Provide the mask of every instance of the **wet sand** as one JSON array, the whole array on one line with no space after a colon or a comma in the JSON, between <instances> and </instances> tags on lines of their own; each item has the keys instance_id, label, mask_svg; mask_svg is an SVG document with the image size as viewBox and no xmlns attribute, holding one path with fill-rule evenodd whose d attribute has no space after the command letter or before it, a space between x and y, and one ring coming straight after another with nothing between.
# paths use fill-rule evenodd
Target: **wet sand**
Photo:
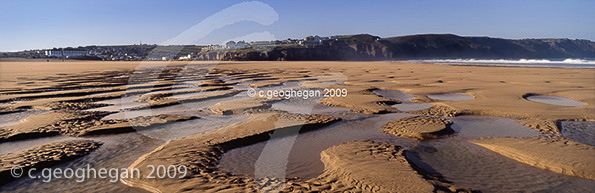
<instances>
[{"instance_id":1,"label":"wet sand","mask_svg":"<svg viewBox=\"0 0 595 193\"><path fill-rule=\"evenodd\" d=\"M0 62L0 116L7 117L0 122L0 148L10 148L16 145L32 148L41 144L85 137L106 143L95 153L79 159L58 162L69 165L96 163L100 166L144 168L148 164L184 164L190 168L191 175L183 179L152 180L147 178L122 180L128 191L159 191L164 192L195 191L350 191L369 192L382 191L421 192L444 191L448 192L477 190L486 191L536 191L544 190L575 191L591 190L595 187L590 168L595 168L589 157L595 153L587 136L592 136L592 124L579 124L585 121L595 121L595 69L583 69L456 66L394 62L98 62L78 61L56 62L4 62ZM19 179L0 187L0 191L31 191L53 188L57 191L70 189L108 191L124 188L124 184L95 180L75 185L64 179L49 183L41 183L34 179ZM250 97L246 93L251 87L258 90L281 89L347 89L345 97L275 98ZM542 138L577 145L555 145L527 140L538 135ZM565 121L579 122L575 130L558 128ZM17 150L4 151L4 157L21 157ZM555 160L545 155L558 155L565 159ZM532 96L556 96L543 98L536 102Z\"/></svg>"},{"instance_id":2,"label":"wet sand","mask_svg":"<svg viewBox=\"0 0 595 193\"><path fill-rule=\"evenodd\" d=\"M33 148L9 154L0 155L0 184L5 184L16 179L10 175L14 172L12 170L15 165L22 168L22 172L27 173L31 168L48 167L84 156L101 146L101 143L90 140L70 140L72 141L58 142L46 144Z\"/></svg>"},{"instance_id":3,"label":"wet sand","mask_svg":"<svg viewBox=\"0 0 595 193\"><path fill-rule=\"evenodd\" d=\"M419 140L433 139L438 138L442 136L450 134L454 132L450 127L453 123L452 121L445 118L436 117L420 116L413 117L409 117L392 121L383 126L382 129L385 132L397 136L411 138Z\"/></svg>"},{"instance_id":4,"label":"wet sand","mask_svg":"<svg viewBox=\"0 0 595 193\"><path fill-rule=\"evenodd\" d=\"M473 141L473 143L481 146L515 160L540 168L567 175L580 177L588 179L595 180L595 157L593 153L595 147L566 140L555 140L540 138L487 138Z\"/></svg>"}]
</instances>

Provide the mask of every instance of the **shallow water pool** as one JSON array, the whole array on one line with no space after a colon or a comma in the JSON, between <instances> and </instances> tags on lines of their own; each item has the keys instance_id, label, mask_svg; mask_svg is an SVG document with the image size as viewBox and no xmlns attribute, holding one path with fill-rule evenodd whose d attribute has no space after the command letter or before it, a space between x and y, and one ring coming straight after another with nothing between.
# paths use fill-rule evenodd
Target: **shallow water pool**
<instances>
[{"instance_id":1,"label":"shallow water pool","mask_svg":"<svg viewBox=\"0 0 595 193\"><path fill-rule=\"evenodd\" d=\"M583 106L586 104L585 103L573 100L569 98L559 96L539 95L532 95L527 97L526 98L526 99L531 101L536 102L553 105L564 106L571 106L575 107L579 106Z\"/></svg>"},{"instance_id":2,"label":"shallow water pool","mask_svg":"<svg viewBox=\"0 0 595 193\"><path fill-rule=\"evenodd\" d=\"M332 146L351 141L364 140L384 141L406 147L413 147L418 143L412 140L393 136L382 132L380 128L390 121L415 115L400 113L390 114L369 116L361 116L353 115L352 119L347 119L335 124L312 131L297 135L285 136L254 144L229 150L223 154L218 167L223 171L230 172L236 174L251 176L256 176L260 174L285 174L280 177L298 177L304 179L314 178L322 173L324 166L320 159L320 153L324 150ZM290 153L283 152L286 148L282 147L289 147Z\"/></svg>"},{"instance_id":3,"label":"shallow water pool","mask_svg":"<svg viewBox=\"0 0 595 193\"><path fill-rule=\"evenodd\" d=\"M391 106L393 107L400 111L405 112L421 110L429 108L430 108L434 105L422 103L417 103L411 102L409 101L414 99L416 98L412 95L400 90L383 90L379 89L381 90L374 90L373 92L378 95L386 98L398 100L402 101L402 103L393 105Z\"/></svg>"},{"instance_id":4,"label":"shallow water pool","mask_svg":"<svg viewBox=\"0 0 595 193\"><path fill-rule=\"evenodd\" d=\"M44 113L51 112L47 110L28 110L26 111L19 112L4 114L0 115L0 128L3 127L19 124L20 123L26 119L30 117Z\"/></svg>"},{"instance_id":5,"label":"shallow water pool","mask_svg":"<svg viewBox=\"0 0 595 193\"><path fill-rule=\"evenodd\" d=\"M435 94L427 95L427 97L436 100L454 101L473 100L474 98L474 97L470 95L457 93L453 93L451 94Z\"/></svg>"},{"instance_id":6,"label":"shallow water pool","mask_svg":"<svg viewBox=\"0 0 595 193\"><path fill-rule=\"evenodd\" d=\"M574 141L590 145L595 147L595 122L589 121L562 121L558 124L560 125L563 136Z\"/></svg>"}]
</instances>

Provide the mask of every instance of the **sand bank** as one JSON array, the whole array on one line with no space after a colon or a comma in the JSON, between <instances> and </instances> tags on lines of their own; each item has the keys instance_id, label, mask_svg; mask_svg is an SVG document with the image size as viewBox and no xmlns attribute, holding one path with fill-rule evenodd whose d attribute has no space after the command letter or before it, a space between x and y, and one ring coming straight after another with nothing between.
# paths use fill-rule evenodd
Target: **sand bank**
<instances>
[{"instance_id":1,"label":"sand bank","mask_svg":"<svg viewBox=\"0 0 595 193\"><path fill-rule=\"evenodd\" d=\"M595 180L595 147L563 139L531 138L486 138L472 141L473 143L520 162L551 171L571 176L575 176Z\"/></svg>"},{"instance_id":2,"label":"sand bank","mask_svg":"<svg viewBox=\"0 0 595 193\"><path fill-rule=\"evenodd\" d=\"M192 119L197 117L177 115L159 115L116 120L101 120L101 118L109 114L105 112L64 111L50 112L37 115L25 119L22 123L0 128L0 142L45 137L56 135L81 136L82 135L103 134L129 132L139 129L143 129L171 122L182 121Z\"/></svg>"},{"instance_id":3,"label":"sand bank","mask_svg":"<svg viewBox=\"0 0 595 193\"><path fill-rule=\"evenodd\" d=\"M385 132L396 136L412 138L417 140L434 139L441 137L441 136L450 134L454 132L450 127L453 123L452 121L444 118L439 117L417 116L399 119L392 121L383 126L382 129Z\"/></svg>"}]
</instances>

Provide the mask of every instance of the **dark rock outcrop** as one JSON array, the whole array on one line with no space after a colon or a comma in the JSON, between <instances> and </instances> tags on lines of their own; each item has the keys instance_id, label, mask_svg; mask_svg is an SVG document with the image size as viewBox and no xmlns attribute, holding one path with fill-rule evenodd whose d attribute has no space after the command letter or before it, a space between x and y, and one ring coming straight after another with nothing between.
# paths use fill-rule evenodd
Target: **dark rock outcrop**
<instances>
[{"instance_id":1,"label":"dark rock outcrop","mask_svg":"<svg viewBox=\"0 0 595 193\"><path fill-rule=\"evenodd\" d=\"M419 35L385 38L392 43L392 46L396 58L411 58L415 59L420 58L474 58L495 59L508 58L512 59L529 58L574 58L595 57L595 43L588 40L550 39L520 39L516 40L485 37L463 37L450 34L430 34L428 35Z\"/></svg>"}]
</instances>

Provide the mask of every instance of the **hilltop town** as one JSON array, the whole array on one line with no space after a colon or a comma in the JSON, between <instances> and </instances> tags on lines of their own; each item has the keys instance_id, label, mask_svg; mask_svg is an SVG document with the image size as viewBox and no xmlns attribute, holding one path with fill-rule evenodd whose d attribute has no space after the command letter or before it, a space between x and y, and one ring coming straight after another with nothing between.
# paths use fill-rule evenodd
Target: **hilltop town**
<instances>
[{"instance_id":1,"label":"hilltop town","mask_svg":"<svg viewBox=\"0 0 595 193\"><path fill-rule=\"evenodd\" d=\"M321 45L326 41L331 40L338 40L342 36L333 36L323 37L316 35L314 36L308 36L301 39L293 39L266 41L254 41L250 42L242 41L229 41L221 45L210 45L206 46L196 45L167 45L165 46L153 44L115 45L117 46L84 46L46 49L32 50L28 50L17 52L0 52L0 58L16 57L19 58L48 58L90 60L119 61L130 61L149 60L153 61L182 60L191 60L196 59L200 55L208 52L217 51L252 50L262 50L271 49L277 47L311 47Z\"/></svg>"}]
</instances>

